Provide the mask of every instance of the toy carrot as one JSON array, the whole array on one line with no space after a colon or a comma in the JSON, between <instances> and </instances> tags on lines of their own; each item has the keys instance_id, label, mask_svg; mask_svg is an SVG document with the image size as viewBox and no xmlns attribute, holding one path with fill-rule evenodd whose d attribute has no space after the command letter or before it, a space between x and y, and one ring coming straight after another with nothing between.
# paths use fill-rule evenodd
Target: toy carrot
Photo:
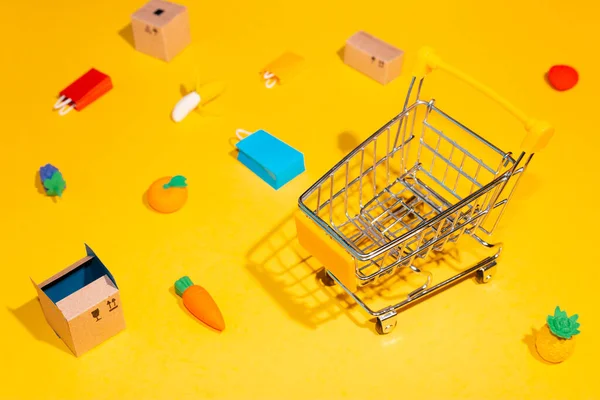
<instances>
[{"instance_id":1,"label":"toy carrot","mask_svg":"<svg viewBox=\"0 0 600 400\"><path fill-rule=\"evenodd\" d=\"M188 276L184 276L175 282L175 290L178 295L182 297L184 306L198 319L216 330L221 331L225 329L225 323L221 313L215 302L208 292L202 287L194 284Z\"/></svg>"}]
</instances>

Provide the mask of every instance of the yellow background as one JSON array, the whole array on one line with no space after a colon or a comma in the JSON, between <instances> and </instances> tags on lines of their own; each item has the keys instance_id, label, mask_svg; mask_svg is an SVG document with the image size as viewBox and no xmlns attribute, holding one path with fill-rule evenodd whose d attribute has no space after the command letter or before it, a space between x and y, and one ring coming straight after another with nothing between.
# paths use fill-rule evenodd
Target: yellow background
<instances>
[{"instance_id":1,"label":"yellow background","mask_svg":"<svg viewBox=\"0 0 600 400\"><path fill-rule=\"evenodd\" d=\"M598 9L589 1L383 1L258 1L216 2L180 1L189 7L194 44L168 64L133 50L128 18L143 1L45 1L10 1L2 6L0 169L3 173L0 314L0 399L263 399L406 398L431 399L600 399L596 360L600 357L596 290L599 278L596 253L598 148L597 109L600 64L596 53ZM394 333L378 337L364 314L314 280L315 260L301 261L305 256L293 240L294 228L290 219L299 195L347 152L401 110L416 50L425 43L434 47L443 58L490 85L532 115L553 122L557 133L549 147L534 158L498 234L506 249L494 282L481 286L469 280L401 313ZM84 242L90 245L114 275L119 285L128 329L82 357L75 359L46 323L28 276L39 282L84 256ZM523 133L509 115L476 93L441 73L428 80L426 96L435 96L440 107L502 147L517 151ZM236 161L232 140L236 128L265 129L304 153L308 171L276 192ZM384 87L342 63L338 51L356 30L365 30L407 51L402 77ZM532 333L541 327L556 305L580 315L581 331L574 356L561 365L545 365L532 351ZM220 335L206 329L185 313L172 291L173 281L185 274L209 290L222 309L228 328ZM51 110L58 92L92 66L110 75L115 89L83 111L60 117ZM152 180L175 173L187 176L190 196L183 210L167 216L151 212L141 199ZM170 119L170 110L199 74L201 81L225 80L230 88L220 99L176 125ZM266 90L257 72L287 49L305 57L307 68L288 85ZM68 186L59 202L40 194L34 177L38 168L48 162L60 167ZM569 63L580 71L580 82L571 92L555 92L543 79L552 64Z\"/></svg>"}]
</instances>

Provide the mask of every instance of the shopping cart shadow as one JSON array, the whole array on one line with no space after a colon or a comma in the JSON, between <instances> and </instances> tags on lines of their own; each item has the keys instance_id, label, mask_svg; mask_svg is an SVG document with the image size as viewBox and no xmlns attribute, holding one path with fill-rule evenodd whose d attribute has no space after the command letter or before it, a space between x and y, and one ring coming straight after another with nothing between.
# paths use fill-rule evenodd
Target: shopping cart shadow
<instances>
[{"instance_id":1,"label":"shopping cart shadow","mask_svg":"<svg viewBox=\"0 0 600 400\"><path fill-rule=\"evenodd\" d=\"M362 289L362 298L368 301L378 300L382 304L391 304L405 300L415 290L424 285L427 281L427 275L431 274L431 280L428 285L429 288L443 280L465 269L465 251L459 251L458 247L454 245L450 245L440 251L432 252L425 260L416 260L413 265L419 268L422 272L417 274L409 268L404 268L381 280L378 285L373 288L369 286ZM418 300L415 300L403 307L400 313L404 312L418 305L429 298L426 296ZM460 284L463 280L457 280L456 282L438 291L437 294L443 293L455 285ZM475 282L478 279L474 276L470 279Z\"/></svg>"},{"instance_id":2,"label":"shopping cart shadow","mask_svg":"<svg viewBox=\"0 0 600 400\"><path fill-rule=\"evenodd\" d=\"M324 269L320 263L303 249L297 240L293 213L286 218L248 251L247 256L247 269L263 287L293 319L310 329L315 329L326 322L334 320L341 316L345 315L358 326L363 327L367 324L358 307L338 286L329 287L322 284L321 279L324 273Z\"/></svg>"},{"instance_id":3,"label":"shopping cart shadow","mask_svg":"<svg viewBox=\"0 0 600 400\"><path fill-rule=\"evenodd\" d=\"M250 249L246 256L248 270L290 317L310 329L315 329L319 326L344 316L360 328L367 328L376 334L374 322L349 295L338 286L327 286L322 282L326 272L322 265L301 246L296 237L296 230L293 213L284 219L261 240ZM408 271L393 274L376 285L360 288L360 296L367 304L379 301L387 302L406 298L407 294L420 284L420 277ZM449 247L446 251L437 253L428 259L427 267L434 269L444 265L452 269L458 268L461 263L460 253L453 247Z\"/></svg>"}]
</instances>

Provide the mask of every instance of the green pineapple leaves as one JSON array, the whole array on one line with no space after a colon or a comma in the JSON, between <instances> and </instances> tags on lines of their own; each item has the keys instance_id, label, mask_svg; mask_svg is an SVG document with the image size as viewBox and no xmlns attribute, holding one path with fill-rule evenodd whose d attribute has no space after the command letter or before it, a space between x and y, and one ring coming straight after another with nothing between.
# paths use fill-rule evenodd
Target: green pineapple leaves
<instances>
[{"instance_id":1,"label":"green pineapple leaves","mask_svg":"<svg viewBox=\"0 0 600 400\"><path fill-rule=\"evenodd\" d=\"M170 181L167 184L163 185L163 188L166 189L173 187L187 187L186 179L184 176L178 175L173 177L172 177Z\"/></svg>"},{"instance_id":2,"label":"green pineapple leaves","mask_svg":"<svg viewBox=\"0 0 600 400\"><path fill-rule=\"evenodd\" d=\"M53 174L51 178L43 181L44 188L45 188L49 196L57 196L61 197L64 190L65 190L66 184L60 172L56 170Z\"/></svg>"},{"instance_id":3,"label":"green pineapple leaves","mask_svg":"<svg viewBox=\"0 0 600 400\"><path fill-rule=\"evenodd\" d=\"M570 339L571 337L580 333L578 329L580 325L577 321L578 315L576 314L568 318L566 311L561 311L558 305L555 310L554 316L547 316L547 323L552 333L557 336L564 339Z\"/></svg>"}]
</instances>

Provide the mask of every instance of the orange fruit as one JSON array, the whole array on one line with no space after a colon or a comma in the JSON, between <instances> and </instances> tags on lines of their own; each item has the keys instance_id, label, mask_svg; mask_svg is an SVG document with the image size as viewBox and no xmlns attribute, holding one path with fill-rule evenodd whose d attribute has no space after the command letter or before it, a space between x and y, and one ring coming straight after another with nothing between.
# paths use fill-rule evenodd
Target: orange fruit
<instances>
[{"instance_id":1,"label":"orange fruit","mask_svg":"<svg viewBox=\"0 0 600 400\"><path fill-rule=\"evenodd\" d=\"M169 187L165 189L163 186L170 182L172 177L164 177L155 181L148 190L147 195L147 199L150 206L157 211L163 213L171 213L177 211L183 207L187 200L188 194L187 187Z\"/></svg>"}]
</instances>

